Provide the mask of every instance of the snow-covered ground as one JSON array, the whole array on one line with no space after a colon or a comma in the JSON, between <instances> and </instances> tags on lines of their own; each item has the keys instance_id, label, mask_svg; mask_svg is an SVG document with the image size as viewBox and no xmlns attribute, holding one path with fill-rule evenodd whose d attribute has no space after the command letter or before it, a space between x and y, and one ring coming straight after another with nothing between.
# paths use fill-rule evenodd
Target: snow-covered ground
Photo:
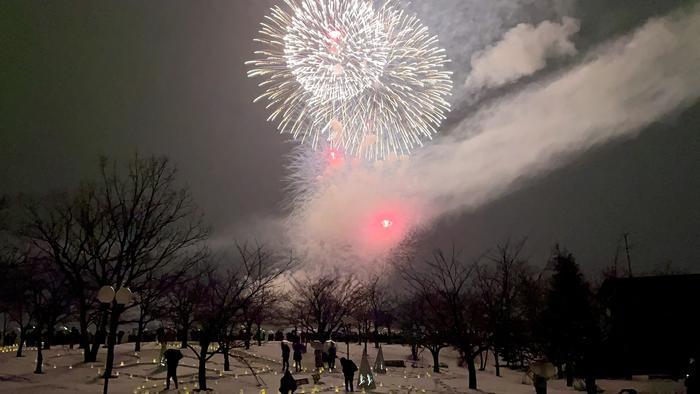
<instances>
[{"instance_id":1,"label":"snow-covered ground","mask_svg":"<svg viewBox=\"0 0 700 394\"><path fill-rule=\"evenodd\" d=\"M7 351L0 353L0 393L101 393L103 382L100 377L106 352L102 349L97 363L85 365L81 363L82 355L80 350L56 347L44 352L44 374L38 375L33 373L36 350L28 350L22 358L16 358L14 352ZM223 372L223 356L215 355L208 364L208 387L218 393L251 394L274 394L278 392L281 367L279 342L269 342L260 347L253 345L245 357L265 385L258 386L248 367L235 358L231 359L232 372ZM449 365L439 374L432 373L431 358L427 352L422 355L422 360L413 368L409 362L406 368L388 368L387 374L374 376L378 383L377 392L391 394L405 393L409 394L471 392L467 389L467 370L457 366L457 353L446 349L441 352L441 361ZM122 344L117 347L115 361L115 371L120 377L110 380L110 393L155 393L164 391L165 370L154 363L161 349L154 343L146 343L138 355L133 352L133 344ZM524 373L502 368L502 377L496 377L492 365L485 371L478 373L479 392L505 394L535 393L533 387L523 383ZM617 393L624 388L633 388L642 393L685 393L682 382L664 381L651 381L640 378L632 381L602 380L598 382L606 393ZM296 393L302 394L321 392L332 393L344 391L342 375L339 371L323 373L320 384L314 385L311 376L314 360L310 347L309 353L305 354L302 363L306 371L295 375L296 379L307 378L312 384L300 386ZM179 367L180 393L191 393L196 387L196 360L191 350L185 350ZM385 360L407 359L410 353L409 348L398 345L383 346ZM548 393L555 394L576 392L566 387L564 381L550 381ZM350 357L359 366L363 347L353 343L350 347ZM368 348L370 366L374 363L376 349L369 343ZM345 356L345 343L339 345L338 357ZM177 392L172 385L170 392Z\"/></svg>"}]
</instances>

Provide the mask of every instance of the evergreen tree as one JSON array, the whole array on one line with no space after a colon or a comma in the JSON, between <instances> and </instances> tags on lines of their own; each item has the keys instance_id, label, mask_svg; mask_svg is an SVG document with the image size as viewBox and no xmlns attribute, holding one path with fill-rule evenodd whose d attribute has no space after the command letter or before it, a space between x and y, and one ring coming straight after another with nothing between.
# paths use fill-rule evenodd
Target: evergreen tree
<instances>
[{"instance_id":1,"label":"evergreen tree","mask_svg":"<svg viewBox=\"0 0 700 394\"><path fill-rule=\"evenodd\" d=\"M572 254L562 249L557 244L550 261L554 273L549 282L545 302L545 307L541 321L541 339L544 352L551 362L558 366L560 371L560 378L563 372L562 365L566 366L567 385L571 386L576 373L575 366L584 364L584 358L590 358L588 350L597 338L597 327L595 315L593 311L592 296L589 285L585 280Z\"/></svg>"}]
</instances>

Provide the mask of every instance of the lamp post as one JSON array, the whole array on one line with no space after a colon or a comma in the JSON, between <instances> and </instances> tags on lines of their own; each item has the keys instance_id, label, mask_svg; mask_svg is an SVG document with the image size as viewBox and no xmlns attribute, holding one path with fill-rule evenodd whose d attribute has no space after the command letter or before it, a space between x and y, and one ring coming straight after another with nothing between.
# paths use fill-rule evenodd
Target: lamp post
<instances>
[{"instance_id":1,"label":"lamp post","mask_svg":"<svg viewBox=\"0 0 700 394\"><path fill-rule=\"evenodd\" d=\"M346 358L350 359L349 353L350 349L349 342L350 344L350 339L349 334L350 336L350 331L349 326L350 328L350 322L348 318L345 316L342 320L344 328L345 333L346 351Z\"/></svg>"},{"instance_id":2,"label":"lamp post","mask_svg":"<svg viewBox=\"0 0 700 394\"><path fill-rule=\"evenodd\" d=\"M118 321L122 310L131 300L133 293L126 287L121 287L116 292L113 286L104 286L97 292L97 298L104 306L108 307L111 305L111 312L110 316L108 340L107 339L108 350L104 376L104 394L108 393L109 380L111 377L114 359L114 348L116 341L116 331L118 327Z\"/></svg>"}]
</instances>

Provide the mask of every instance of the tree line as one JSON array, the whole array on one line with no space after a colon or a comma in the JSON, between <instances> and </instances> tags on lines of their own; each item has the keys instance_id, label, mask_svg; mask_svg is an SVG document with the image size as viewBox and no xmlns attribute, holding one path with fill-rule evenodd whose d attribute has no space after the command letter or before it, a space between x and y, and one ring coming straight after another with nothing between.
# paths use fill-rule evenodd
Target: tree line
<instances>
[{"instance_id":1,"label":"tree line","mask_svg":"<svg viewBox=\"0 0 700 394\"><path fill-rule=\"evenodd\" d=\"M321 275L292 277L288 291L280 298L286 301L278 303L280 322L306 334L306 338L324 340L332 338L338 341L379 344L396 342L409 346L412 360L418 360L420 350L429 352L435 374L441 372L440 351L451 347L459 352L461 364L469 371L467 386L472 389L478 389L477 371L485 369L488 362L495 366L497 376L501 376L501 368L526 369L532 363L546 360L556 366L559 374L571 386L576 378L586 379L591 392L595 392L596 362L605 332L602 309L594 290L584 277L573 255L560 246L555 246L544 270L534 268L523 256L525 240L517 242L504 242L475 260L463 259L458 250L436 250L426 256L413 256L391 264L390 272L362 277L353 274L333 271Z\"/></svg>"},{"instance_id":2,"label":"tree line","mask_svg":"<svg viewBox=\"0 0 700 394\"><path fill-rule=\"evenodd\" d=\"M37 344L36 372L41 374L42 350L51 346L59 323L76 323L84 363L96 362L101 344L109 343L105 375L111 374L117 333L127 323L135 326L134 350L139 352L148 324L155 322L174 330L182 348L191 348L198 361L198 385L206 390L206 362L221 353L228 371L236 347L249 347L265 326L294 328L308 339L344 339L367 343L398 342L408 345L415 360L423 348L430 353L435 373L440 371L440 350L447 347L456 349L469 373L468 388L477 389L477 371L492 361L499 376L501 367L522 368L542 358L552 362L571 385L575 377L595 378L594 362L604 334L600 308L590 284L584 278L572 254L555 246L545 272L534 269L523 255L524 241L502 243L476 260L464 259L456 249L408 257L391 265L391 273L361 276L336 270L312 276L295 269L301 264L291 251L277 250L264 245L240 243L230 252L210 251L206 241L210 232L188 189L177 180L177 169L167 158L134 156L126 165L102 158L96 178L85 180L74 190L52 194L38 198L0 199L0 275L6 282L0 289L0 311L19 328L17 356L21 356L30 332ZM95 297L100 287L128 288L135 294L130 304L100 303Z\"/></svg>"}]
</instances>

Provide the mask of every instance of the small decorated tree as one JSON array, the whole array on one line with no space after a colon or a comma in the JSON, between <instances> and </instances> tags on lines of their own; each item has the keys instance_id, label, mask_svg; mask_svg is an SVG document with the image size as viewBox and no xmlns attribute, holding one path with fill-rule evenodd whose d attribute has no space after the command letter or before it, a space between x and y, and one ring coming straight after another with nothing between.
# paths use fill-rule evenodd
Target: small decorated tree
<instances>
[{"instance_id":1,"label":"small decorated tree","mask_svg":"<svg viewBox=\"0 0 700 394\"><path fill-rule=\"evenodd\" d=\"M363 352L359 370L358 382L357 387L366 391L372 390L376 388L376 386L373 374L369 364L368 357L366 350L363 351Z\"/></svg>"},{"instance_id":2,"label":"small decorated tree","mask_svg":"<svg viewBox=\"0 0 700 394\"><path fill-rule=\"evenodd\" d=\"M379 374L384 374L386 373L386 369L384 361L383 351L381 346L380 345L374 365L374 372L378 373Z\"/></svg>"}]
</instances>

